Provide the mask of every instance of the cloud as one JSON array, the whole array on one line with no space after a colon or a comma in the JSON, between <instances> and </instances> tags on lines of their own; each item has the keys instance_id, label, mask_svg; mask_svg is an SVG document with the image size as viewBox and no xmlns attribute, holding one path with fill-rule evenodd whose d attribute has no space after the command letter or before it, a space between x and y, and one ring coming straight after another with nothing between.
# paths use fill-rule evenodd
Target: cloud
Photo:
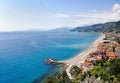
<instances>
[{"instance_id":1,"label":"cloud","mask_svg":"<svg viewBox=\"0 0 120 83\"><path fill-rule=\"evenodd\" d=\"M117 3L113 5L111 9L112 10L106 11L108 10L99 11L95 10L91 10L89 13L71 14L58 13L54 15L56 19L57 18L68 18L64 20L61 21L63 22L59 22L59 23L54 25L53 28L54 26L57 27L70 27L83 26L95 24L100 23L111 22L120 20L120 4Z\"/></svg>"},{"instance_id":2,"label":"cloud","mask_svg":"<svg viewBox=\"0 0 120 83\"><path fill-rule=\"evenodd\" d=\"M116 3L116 5L115 3L112 9L113 13L113 14L116 19L120 20L120 4Z\"/></svg>"},{"instance_id":3,"label":"cloud","mask_svg":"<svg viewBox=\"0 0 120 83\"><path fill-rule=\"evenodd\" d=\"M55 14L55 17L60 18L68 18L70 16L67 14L62 13L59 13Z\"/></svg>"},{"instance_id":4,"label":"cloud","mask_svg":"<svg viewBox=\"0 0 120 83\"><path fill-rule=\"evenodd\" d=\"M90 10L93 12L97 12L97 10Z\"/></svg>"},{"instance_id":5,"label":"cloud","mask_svg":"<svg viewBox=\"0 0 120 83\"><path fill-rule=\"evenodd\" d=\"M114 11L115 12L120 10L120 4L116 3L116 5L115 3L112 9L112 11Z\"/></svg>"},{"instance_id":6,"label":"cloud","mask_svg":"<svg viewBox=\"0 0 120 83\"><path fill-rule=\"evenodd\" d=\"M7 31L18 30L35 29L35 28L38 29L42 29L46 30L62 27L72 27L81 26L90 25L98 23L102 23L107 22L116 21L120 20L120 4L117 3L112 6L111 10L107 11L109 10L97 11L99 10L92 10L86 13L85 12L79 13L74 12L72 13L60 13L52 12L44 13L38 12L36 13L32 12L32 13L20 10L14 7L14 8L9 7L2 5L0 5L0 31ZM43 5L47 5L46 3Z\"/></svg>"},{"instance_id":7,"label":"cloud","mask_svg":"<svg viewBox=\"0 0 120 83\"><path fill-rule=\"evenodd\" d=\"M120 20L120 4L116 3L117 4L114 4L111 10L112 11L98 11L100 12L96 11L92 12L85 14L87 13L83 14L79 14L73 15L78 18L80 18L76 20L78 20L76 24L77 27L79 25L80 26L94 24L98 23L102 23L107 22L116 21Z\"/></svg>"},{"instance_id":8,"label":"cloud","mask_svg":"<svg viewBox=\"0 0 120 83\"><path fill-rule=\"evenodd\" d=\"M67 18L69 20L71 20L66 23L61 23L57 24L57 27L62 27L66 26L70 27L83 26L90 25L94 24L101 23L109 22L116 21L120 20L120 4L117 3L113 5L110 11L104 10L102 11L92 10L88 13L76 14L72 14L74 15L60 13L55 15L57 18Z\"/></svg>"}]
</instances>

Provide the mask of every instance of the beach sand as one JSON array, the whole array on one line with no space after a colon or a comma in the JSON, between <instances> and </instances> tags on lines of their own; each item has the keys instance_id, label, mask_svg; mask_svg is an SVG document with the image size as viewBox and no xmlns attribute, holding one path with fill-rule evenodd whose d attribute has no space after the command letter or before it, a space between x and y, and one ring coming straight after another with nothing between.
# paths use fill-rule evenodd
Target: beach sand
<instances>
[{"instance_id":1,"label":"beach sand","mask_svg":"<svg viewBox=\"0 0 120 83\"><path fill-rule=\"evenodd\" d=\"M74 57L66 60L60 61L61 62L65 64L66 66L66 72L69 78L69 79L73 79L73 78L70 73L70 71L73 65L75 65L79 67L81 64L82 63L86 60L89 54L96 51L97 50L97 46L102 42L103 42L103 38L105 38L105 36L106 35L102 34L101 35L98 39L94 41L90 47L86 50Z\"/></svg>"},{"instance_id":2,"label":"beach sand","mask_svg":"<svg viewBox=\"0 0 120 83\"><path fill-rule=\"evenodd\" d=\"M97 45L98 47L99 43L103 42L103 38L105 38L105 36L106 35L102 34L101 35L98 39L94 41L90 47L86 50L74 57L66 60L60 61L61 62L66 63L64 64L68 65L68 67L72 65L75 65L79 67L81 63L83 63L86 59L89 54L96 51L97 49Z\"/></svg>"}]
</instances>

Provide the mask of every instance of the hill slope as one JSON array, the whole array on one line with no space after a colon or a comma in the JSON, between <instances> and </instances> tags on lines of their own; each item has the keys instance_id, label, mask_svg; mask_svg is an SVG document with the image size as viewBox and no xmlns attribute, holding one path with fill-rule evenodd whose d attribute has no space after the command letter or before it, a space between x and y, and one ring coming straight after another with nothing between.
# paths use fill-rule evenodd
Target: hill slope
<instances>
[{"instance_id":1,"label":"hill slope","mask_svg":"<svg viewBox=\"0 0 120 83\"><path fill-rule=\"evenodd\" d=\"M97 32L103 32L107 31L120 30L120 21L116 21L118 22L112 22L102 23L104 24L101 23L88 26L81 27L77 27L71 30L72 31L86 32L92 32L90 31Z\"/></svg>"}]
</instances>

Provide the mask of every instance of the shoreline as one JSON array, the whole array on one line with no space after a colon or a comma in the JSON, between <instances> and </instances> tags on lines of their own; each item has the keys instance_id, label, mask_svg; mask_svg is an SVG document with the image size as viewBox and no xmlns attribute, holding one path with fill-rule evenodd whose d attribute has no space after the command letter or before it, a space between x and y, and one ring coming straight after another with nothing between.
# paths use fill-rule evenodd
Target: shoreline
<instances>
[{"instance_id":1,"label":"shoreline","mask_svg":"<svg viewBox=\"0 0 120 83\"><path fill-rule=\"evenodd\" d=\"M58 62L61 62L67 65L68 67L72 65L75 65L79 67L81 63L82 63L86 60L88 55L93 52L97 50L97 46L100 45L98 44L102 42L104 37L105 37L105 34L101 34L101 36L92 43L89 47L89 48L75 56L69 59L60 61Z\"/></svg>"},{"instance_id":2,"label":"shoreline","mask_svg":"<svg viewBox=\"0 0 120 83\"><path fill-rule=\"evenodd\" d=\"M73 78L70 73L70 71L74 64L74 66L76 66L80 67L81 63L83 63L87 58L89 54L95 52L97 50L97 46L103 41L103 38L105 38L105 34L101 34L101 36L92 43L88 48L87 50L86 48L86 50L71 58L66 60L60 61L58 61L64 64L65 64L66 67L65 70L69 78L69 79L73 79Z\"/></svg>"},{"instance_id":3,"label":"shoreline","mask_svg":"<svg viewBox=\"0 0 120 83\"><path fill-rule=\"evenodd\" d=\"M79 68L82 62L83 64L85 60L87 60L89 54L95 52L97 50L97 46L102 42L103 42L103 38L105 38L105 34L103 34L101 33L99 38L98 38L94 41L93 42L87 49L73 57L65 60L55 61L49 58L51 64L52 63L59 63L64 65L63 68L66 72L69 78L69 79L73 79L73 78L70 73L70 71L73 66L78 66Z\"/></svg>"}]
</instances>

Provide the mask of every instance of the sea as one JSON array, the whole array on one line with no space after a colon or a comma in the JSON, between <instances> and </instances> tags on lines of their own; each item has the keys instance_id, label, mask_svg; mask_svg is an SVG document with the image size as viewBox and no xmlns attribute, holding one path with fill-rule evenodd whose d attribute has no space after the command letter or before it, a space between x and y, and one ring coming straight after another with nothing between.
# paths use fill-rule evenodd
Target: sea
<instances>
[{"instance_id":1,"label":"sea","mask_svg":"<svg viewBox=\"0 0 120 83\"><path fill-rule=\"evenodd\" d=\"M71 58L75 56L79 53L82 52L88 48L92 43L94 41L99 37L100 37L100 34L94 33L73 32L67 31L21 31L19 32L0 32L0 83L31 83L36 79L38 78L42 78L48 74L53 74L53 72L56 67L56 66L46 64L44 60L47 58L52 58L56 60L65 60Z\"/></svg>"}]
</instances>

